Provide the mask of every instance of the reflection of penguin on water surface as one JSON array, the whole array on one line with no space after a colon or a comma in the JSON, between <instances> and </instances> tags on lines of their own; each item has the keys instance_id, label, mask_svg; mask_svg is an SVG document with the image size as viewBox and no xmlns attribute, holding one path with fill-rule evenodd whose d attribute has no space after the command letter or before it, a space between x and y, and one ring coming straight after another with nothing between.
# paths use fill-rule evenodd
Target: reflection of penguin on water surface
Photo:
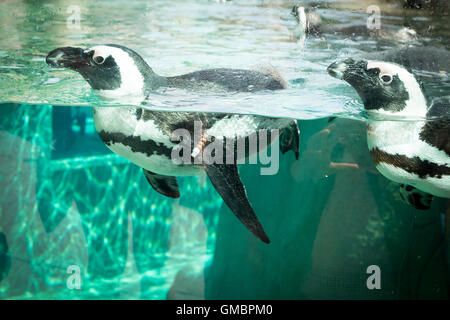
<instances>
[{"instance_id":1,"label":"reflection of penguin on water surface","mask_svg":"<svg viewBox=\"0 0 450 320\"><path fill-rule=\"evenodd\" d=\"M281 119L242 115L215 113L159 112L136 108L98 107L94 109L94 118L96 129L105 144L114 152L128 159L144 169L145 176L154 189L160 193L173 198L179 197L179 193L176 176L207 174L215 188L233 212L248 229L264 242L269 241L249 202L243 185L239 177L236 163L243 163L243 159L235 157L233 164L228 164L226 159L223 163L177 164L172 161L172 152L177 144L172 141L173 132L178 129L186 129L194 137L194 121L201 121L201 135L200 144L193 146L193 150L205 150L210 143L208 138L223 141L227 148L231 146L236 152L236 141L243 138L247 143L250 136L262 130L280 129L280 148L283 153L292 149L298 159L299 151L299 134L296 121L289 119ZM66 67L79 72L100 96L111 98L134 97L142 102L151 91L161 87L170 87L194 89L199 88L215 88L232 92L246 92L262 90L276 90L285 88L285 83L279 76L256 71L233 69L216 69L199 71L175 77L164 77L157 75L139 55L131 49L117 45L102 45L86 49L70 47L59 48L50 52L46 59L48 64L58 67Z\"/></svg>"},{"instance_id":2,"label":"reflection of penguin on water surface","mask_svg":"<svg viewBox=\"0 0 450 320\"><path fill-rule=\"evenodd\" d=\"M450 198L450 101L445 98L435 99L429 108L419 85L414 76L401 66L387 62L360 60L354 60L350 58L343 61L334 63L328 67L328 72L334 77L344 80L353 86L363 101L365 109L369 119L367 136L368 146L373 160L378 170L389 179L404 185L404 196L410 198L406 199L418 209L426 209L430 207L431 197L420 197L411 186L429 194L445 198Z\"/></svg>"}]
</instances>

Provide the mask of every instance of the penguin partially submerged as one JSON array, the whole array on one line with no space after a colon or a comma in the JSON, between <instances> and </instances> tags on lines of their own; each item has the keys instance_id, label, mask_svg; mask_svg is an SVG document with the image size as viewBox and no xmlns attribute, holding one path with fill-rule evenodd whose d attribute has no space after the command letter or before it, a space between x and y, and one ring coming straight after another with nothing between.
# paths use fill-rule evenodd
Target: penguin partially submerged
<instances>
[{"instance_id":1,"label":"penguin partially submerged","mask_svg":"<svg viewBox=\"0 0 450 320\"><path fill-rule=\"evenodd\" d=\"M179 143L173 140L174 132L180 129L187 131L193 139L190 157L194 160L213 142L221 141L224 147L236 151L238 140L245 140L245 146L253 134L259 140L261 131L266 131L269 136L272 129L278 129L280 134L280 148L283 153L292 150L298 160L299 152L299 131L295 120L220 113L174 112L159 112L137 107L94 107L94 121L96 130L103 141L113 152L128 159L143 169L145 176L152 187L158 192L169 197L176 198L180 196L176 176L185 176L207 174L215 188L232 211L251 232L264 242L270 242L250 204L244 187L239 177L237 165L244 161L233 151L234 161L209 161L204 160L180 163L173 161L172 154ZM286 83L278 76L255 71L235 69L218 69L204 70L173 77L164 77L156 74L138 53L123 46L111 44L95 46L87 49L71 47L64 47L53 50L47 55L46 62L51 66L69 68L81 74L99 96L114 99L131 98L143 102L150 92L160 87L185 88L189 89L206 88L217 88L231 92L246 92L262 90L279 90L286 87ZM196 123L200 123L200 137L195 144ZM244 158L252 155L247 149Z\"/></svg>"},{"instance_id":2,"label":"penguin partially submerged","mask_svg":"<svg viewBox=\"0 0 450 320\"><path fill-rule=\"evenodd\" d=\"M364 24L324 24L322 19L315 8L308 7L304 7L300 5L295 5L290 13L295 17L298 24L296 32L297 37L301 38L305 36L313 36L315 37L330 34L337 34L352 38L361 36L362 37L366 37L379 38L384 40L388 40L405 43L408 42L413 42L418 40L416 31L410 28L406 27L395 29L369 29L364 20Z\"/></svg>"},{"instance_id":3,"label":"penguin partially submerged","mask_svg":"<svg viewBox=\"0 0 450 320\"><path fill-rule=\"evenodd\" d=\"M336 78L344 80L354 87L363 102L368 117L367 136L368 146L372 158L378 170L387 178L401 184L403 189L402 196L411 204L419 209L429 209L432 195L445 198L450 198L450 102L448 98L434 99L429 109L419 84L414 76L404 68L393 63L365 60L355 60L350 58L343 61L336 62L330 65L327 70L330 75ZM423 192L414 192L414 187Z\"/></svg>"}]
</instances>

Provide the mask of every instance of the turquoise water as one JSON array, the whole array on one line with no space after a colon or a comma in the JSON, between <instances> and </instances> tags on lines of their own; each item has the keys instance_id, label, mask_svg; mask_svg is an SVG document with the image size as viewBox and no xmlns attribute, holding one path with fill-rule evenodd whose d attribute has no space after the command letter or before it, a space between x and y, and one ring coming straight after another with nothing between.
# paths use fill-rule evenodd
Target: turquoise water
<instances>
[{"instance_id":1,"label":"turquoise water","mask_svg":"<svg viewBox=\"0 0 450 320\"><path fill-rule=\"evenodd\" d=\"M431 210L419 211L401 201L398 186L378 173L367 150L365 117L362 104L351 87L327 74L325 68L339 58L398 47L400 43L335 35L308 39L304 44L295 37L296 22L291 15L292 1L133 1L80 1L80 29L67 27L69 1L51 2L5 1L0 3L0 171L0 299L183 299L274 299L357 298L363 299L448 298L448 258L444 219L449 210L447 199L434 199ZM298 119L301 132L301 157L297 162L291 152L281 156L278 175L260 176L260 166L242 165L239 170L251 203L271 240L270 246L259 242L235 218L205 176L179 178L181 198L176 200L163 197L151 189L139 168L109 151L94 132L91 105L113 105L95 96L81 76L67 70L49 68L45 63L45 55L52 49L63 46L88 46L105 43L120 43L138 51L157 73L168 76L214 67L257 69L276 68L290 84L288 90L247 94L223 94L162 89L151 94L146 109L169 111L217 111ZM445 16L426 11L405 11L381 1L384 26L408 24L417 30L421 41L410 45L448 47L449 28ZM323 1L319 10L322 16L336 23L365 21L367 4L355 1ZM448 69L433 73L419 71L427 92L439 96L449 95ZM381 290L369 290L366 285L369 265L378 265L381 271ZM70 289L70 265L80 269L81 289ZM330 123L329 116L339 117Z\"/></svg>"}]
</instances>

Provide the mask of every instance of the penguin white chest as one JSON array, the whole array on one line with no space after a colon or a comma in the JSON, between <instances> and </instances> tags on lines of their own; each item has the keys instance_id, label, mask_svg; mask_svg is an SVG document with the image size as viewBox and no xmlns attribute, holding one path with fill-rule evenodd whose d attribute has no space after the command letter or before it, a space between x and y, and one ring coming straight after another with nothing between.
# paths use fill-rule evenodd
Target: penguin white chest
<instances>
[{"instance_id":1,"label":"penguin white chest","mask_svg":"<svg viewBox=\"0 0 450 320\"><path fill-rule=\"evenodd\" d=\"M104 107L100 108L94 108L94 122L97 131L103 141L111 151L129 160L140 167L155 173L166 175L179 176L204 174L204 170L199 167L191 165L178 165L173 162L171 156L172 148L176 145L170 139L170 137L161 130L153 120L147 120L139 119L136 115L136 109L132 108L110 107Z\"/></svg>"},{"instance_id":2,"label":"penguin white chest","mask_svg":"<svg viewBox=\"0 0 450 320\"><path fill-rule=\"evenodd\" d=\"M444 168L447 173L450 166L450 157L443 151L432 146L420 139L419 133L424 124L424 121L369 121L367 132L368 147L377 168L384 176L393 181L400 183L412 185L421 190L437 196L450 198L450 175L442 173Z\"/></svg>"}]
</instances>

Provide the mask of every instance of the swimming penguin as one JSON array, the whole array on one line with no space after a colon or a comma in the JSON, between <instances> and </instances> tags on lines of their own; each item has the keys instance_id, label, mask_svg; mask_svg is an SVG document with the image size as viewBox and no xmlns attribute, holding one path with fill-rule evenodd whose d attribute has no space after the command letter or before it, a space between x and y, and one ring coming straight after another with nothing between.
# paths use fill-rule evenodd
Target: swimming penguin
<instances>
[{"instance_id":1,"label":"swimming penguin","mask_svg":"<svg viewBox=\"0 0 450 320\"><path fill-rule=\"evenodd\" d=\"M315 8L304 7L299 5L295 5L292 9L291 13L296 19L298 26L297 31L298 35L306 34L308 35L317 36L321 34L321 30L322 20L320 16L317 12Z\"/></svg>"},{"instance_id":2,"label":"swimming penguin","mask_svg":"<svg viewBox=\"0 0 450 320\"><path fill-rule=\"evenodd\" d=\"M366 24L331 24L324 24L320 16L315 8L304 7L299 5L295 5L291 12L297 20L298 26L296 30L296 36L299 38L306 36L319 36L323 34L339 34L348 37L359 37L357 36L379 38L385 40L390 40L403 43L408 42L413 42L418 40L416 31L408 27L404 27L394 30L387 30L386 28L373 30L368 28Z\"/></svg>"},{"instance_id":3,"label":"swimming penguin","mask_svg":"<svg viewBox=\"0 0 450 320\"><path fill-rule=\"evenodd\" d=\"M419 84L413 75L404 68L392 63L367 60L355 60L351 58L337 62L330 65L327 70L331 76L344 80L354 87L363 102L368 117L367 136L368 146L372 158L377 168L384 176L393 181L403 184L403 197L411 197L408 201L420 210L429 208L431 199L417 199L410 193L416 188L428 194L445 198L450 198L450 101L446 98L435 99L429 109Z\"/></svg>"},{"instance_id":4,"label":"swimming penguin","mask_svg":"<svg viewBox=\"0 0 450 320\"><path fill-rule=\"evenodd\" d=\"M283 154L289 150L293 150L297 159L299 154L299 132L296 121L289 119L281 119L244 115L217 113L175 112L159 112L137 107L94 107L94 121L96 130L103 141L112 151L143 168L145 176L153 188L158 192L169 197L176 198L180 196L176 176L183 176L207 174L215 188L232 211L251 232L264 242L270 243L248 200L245 189L239 177L236 163L243 163L241 159L234 158L234 162L225 161L193 161L187 164L174 162L172 156L175 148L179 146L173 139L174 132L179 129L187 131L193 139L190 157L194 160L213 142L222 141L227 148L232 147L235 152L238 139L248 141L252 135L264 130L278 129L280 133L280 148ZM260 90L277 90L285 88L286 84L280 77L255 71L235 69L218 69L204 70L173 77L164 77L156 74L138 53L121 45L108 44L96 46L87 49L70 47L57 48L48 54L46 61L51 66L69 68L81 74L99 96L110 98L133 97L142 102L150 92L160 87L170 87L194 89L214 87L232 92L246 92ZM196 124L199 123L200 135L195 143ZM245 157L250 155L247 151Z\"/></svg>"}]
</instances>

